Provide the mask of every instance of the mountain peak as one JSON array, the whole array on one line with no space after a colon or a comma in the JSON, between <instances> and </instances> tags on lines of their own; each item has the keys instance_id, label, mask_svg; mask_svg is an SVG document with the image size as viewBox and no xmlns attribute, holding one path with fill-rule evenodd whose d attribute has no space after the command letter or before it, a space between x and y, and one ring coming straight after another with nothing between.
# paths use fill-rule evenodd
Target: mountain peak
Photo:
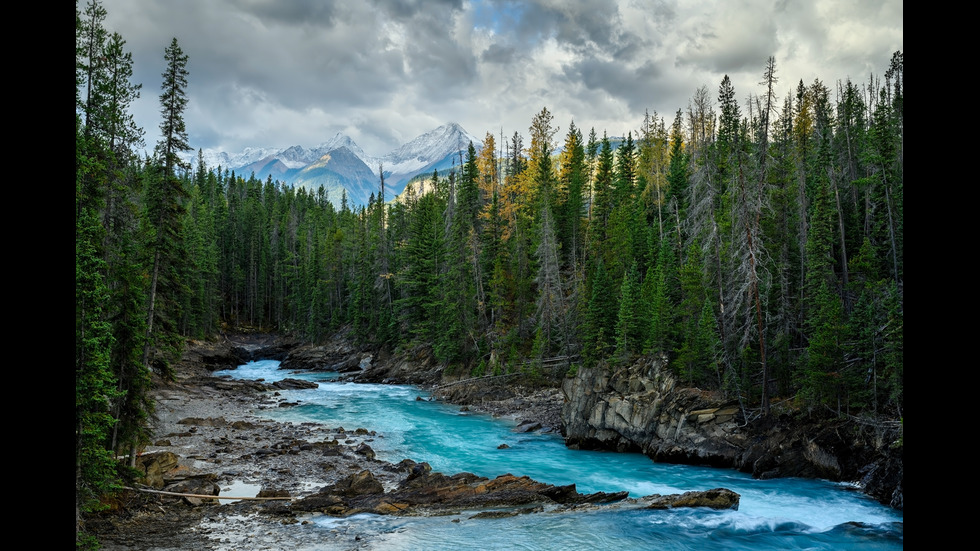
<instances>
[{"instance_id":1,"label":"mountain peak","mask_svg":"<svg viewBox=\"0 0 980 551\"><path fill-rule=\"evenodd\" d=\"M446 156L462 149L466 149L471 140L475 145L480 143L476 138L465 131L458 123L450 122L423 134L419 136L383 157L386 167L390 165L393 172L408 172L421 167L419 163L428 160L445 158Z\"/></svg>"},{"instance_id":2,"label":"mountain peak","mask_svg":"<svg viewBox=\"0 0 980 551\"><path fill-rule=\"evenodd\" d=\"M252 171L260 180L270 176L285 183L312 188L323 185L332 197L341 197L341 187L347 190L348 198L357 205L367 202L370 192L377 189L377 169L381 163L385 173L385 184L394 197L412 177L422 172L430 173L437 168L441 174L460 164L459 152L466 150L471 141L478 150L483 143L456 122L448 122L415 138L380 158L367 155L348 135L339 132L315 147L307 148L297 145L285 148L247 148L240 153L232 155L223 152L203 151L206 166L213 168L220 166L246 174ZM195 163L196 155L188 160Z\"/></svg>"},{"instance_id":3,"label":"mountain peak","mask_svg":"<svg viewBox=\"0 0 980 551\"><path fill-rule=\"evenodd\" d=\"M341 147L345 147L368 164L371 159L354 141L352 138L345 134L339 132L330 139L317 146L315 150L323 152L328 152Z\"/></svg>"}]
</instances>

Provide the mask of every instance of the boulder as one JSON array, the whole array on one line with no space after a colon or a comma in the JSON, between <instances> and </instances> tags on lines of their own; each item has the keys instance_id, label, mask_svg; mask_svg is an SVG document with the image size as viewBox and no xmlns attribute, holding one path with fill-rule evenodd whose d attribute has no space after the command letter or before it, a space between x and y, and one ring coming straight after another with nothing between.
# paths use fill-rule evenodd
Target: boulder
<instances>
[{"instance_id":1,"label":"boulder","mask_svg":"<svg viewBox=\"0 0 980 551\"><path fill-rule=\"evenodd\" d=\"M165 486L164 491L175 493L184 494L181 498L187 504L193 506L197 506L205 504L216 504L217 500L201 496L218 496L220 493L220 488L215 481L215 474L202 475L204 476L190 477Z\"/></svg>"},{"instance_id":2,"label":"boulder","mask_svg":"<svg viewBox=\"0 0 980 551\"><path fill-rule=\"evenodd\" d=\"M314 389L319 387L318 382L289 378L285 378L272 384L272 386L278 389L283 390Z\"/></svg>"},{"instance_id":3,"label":"boulder","mask_svg":"<svg viewBox=\"0 0 980 551\"><path fill-rule=\"evenodd\" d=\"M384 492L383 486L373 475L369 470L363 470L362 471L344 478L333 485L325 488L320 491L321 494L332 494L344 497L352 497L366 495L380 494Z\"/></svg>"},{"instance_id":4,"label":"boulder","mask_svg":"<svg viewBox=\"0 0 980 551\"><path fill-rule=\"evenodd\" d=\"M228 422L223 417L211 418L204 418L188 417L177 421L177 424L182 425L215 427L221 427L228 426Z\"/></svg>"},{"instance_id":5,"label":"boulder","mask_svg":"<svg viewBox=\"0 0 980 551\"><path fill-rule=\"evenodd\" d=\"M705 491L692 491L681 494L662 495L656 494L639 499L639 503L646 503L646 509L664 509L684 507L706 507L714 509L727 509L738 510L741 495L728 489L722 488L717 488Z\"/></svg>"},{"instance_id":6,"label":"boulder","mask_svg":"<svg viewBox=\"0 0 980 551\"><path fill-rule=\"evenodd\" d=\"M512 429L513 432L523 433L528 432L539 430L542 428L542 424L539 422L531 420L522 420L517 426Z\"/></svg>"},{"instance_id":7,"label":"boulder","mask_svg":"<svg viewBox=\"0 0 980 551\"><path fill-rule=\"evenodd\" d=\"M366 443L362 443L355 449L355 453L363 456L370 460L375 460L375 453L373 449Z\"/></svg>"},{"instance_id":8,"label":"boulder","mask_svg":"<svg viewBox=\"0 0 980 551\"><path fill-rule=\"evenodd\" d=\"M157 451L143 454L137 457L135 464L136 469L142 473L144 479L144 483L150 487L159 489L164 487L164 475L178 466L179 457L175 454L168 451Z\"/></svg>"}]
</instances>

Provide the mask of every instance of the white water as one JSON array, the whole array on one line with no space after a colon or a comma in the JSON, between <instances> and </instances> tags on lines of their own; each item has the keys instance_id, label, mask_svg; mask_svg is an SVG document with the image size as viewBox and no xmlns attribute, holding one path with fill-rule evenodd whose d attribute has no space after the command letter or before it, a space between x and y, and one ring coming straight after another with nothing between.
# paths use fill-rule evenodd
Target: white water
<instances>
[{"instance_id":1,"label":"white water","mask_svg":"<svg viewBox=\"0 0 980 551\"><path fill-rule=\"evenodd\" d=\"M406 458L430 463L434 470L449 473L465 471L488 477L509 473L557 485L575 483L582 493L628 491L633 497L726 487L742 495L738 511L691 509L663 511L612 509L570 514L539 514L497 519L468 520L472 512L433 518L397 518L360 515L346 519L319 517L314 523L326 530L352 523L377 534L380 549L690 549L903 549L903 514L875 502L849 486L826 481L797 479L757 480L737 471L655 463L642 455L568 450L558 434L512 433L514 422L474 413L461 413L457 407L427 400L427 394L412 386L330 382L333 374L280 372L277 361L258 361L219 374L236 378L276 380L288 377L319 381L318 389L282 391L284 400L301 402L297 407L264 410L259 413L284 422L315 422L351 430L362 427L379 433L371 444L380 459L396 462Z\"/></svg>"}]
</instances>

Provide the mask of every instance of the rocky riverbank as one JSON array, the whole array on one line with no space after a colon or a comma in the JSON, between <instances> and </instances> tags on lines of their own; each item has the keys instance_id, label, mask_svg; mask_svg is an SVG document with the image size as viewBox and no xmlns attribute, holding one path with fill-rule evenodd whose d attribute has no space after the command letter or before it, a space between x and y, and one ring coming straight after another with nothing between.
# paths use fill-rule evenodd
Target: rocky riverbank
<instances>
[{"instance_id":1,"label":"rocky riverbank","mask_svg":"<svg viewBox=\"0 0 980 551\"><path fill-rule=\"evenodd\" d=\"M178 366L176 382L155 382L156 414L153 424L154 442L140 456L137 466L148 473L145 482L160 491L185 494L249 497L259 496L301 498L353 474L367 471L385 484L395 484L401 475L384 469L388 464L373 460L370 445L377 435L365 427L326 427L278 423L253 415L257 408L289 407L277 394L277 388L263 383L217 379L210 375L211 370L239 365L250 348L260 349L254 338L221 343L193 343ZM357 549L365 537L356 527L340 524L324 538L321 533L315 546L296 525L309 521L283 507L288 501L235 501L180 497L163 494L132 491L123 493L112 510L86 519L86 530L98 537L103 549L114 551L199 549L216 550L251 549Z\"/></svg>"},{"instance_id":2,"label":"rocky riverbank","mask_svg":"<svg viewBox=\"0 0 980 551\"><path fill-rule=\"evenodd\" d=\"M281 381L273 385L258 381L236 381L212 377L211 371L239 365L257 356L268 357L289 346L269 337L243 336L216 343L193 342L176 368L176 381L155 383L156 414L152 422L154 441L139 456L137 466L145 475L139 487L122 493L109 511L86 518L84 529L98 538L103 549L114 551L199 549L206 550L259 549L367 549L376 535L364 524L344 520L356 513L427 515L477 511L466 519L600 506L661 508L687 506L737 508L739 495L726 490L630 499L624 494L579 494L573 486L546 485L515 473L489 479L466 473L434 473L427 464L406 460L394 464L375 459L371 444L384 436L367 427L326 427L315 424L283 424L255 416L256 409L291 407L277 392L285 385L302 385L302 381ZM554 390L517 389L477 390L465 384L449 386L444 397L471 402L463 407L516 418L522 430L559 430L560 395ZM356 357L360 373L368 372L356 350L335 351L340 362ZM325 514L338 519L329 530L311 526ZM276 498L232 500L227 497ZM318 356L305 349L306 357Z\"/></svg>"}]
</instances>

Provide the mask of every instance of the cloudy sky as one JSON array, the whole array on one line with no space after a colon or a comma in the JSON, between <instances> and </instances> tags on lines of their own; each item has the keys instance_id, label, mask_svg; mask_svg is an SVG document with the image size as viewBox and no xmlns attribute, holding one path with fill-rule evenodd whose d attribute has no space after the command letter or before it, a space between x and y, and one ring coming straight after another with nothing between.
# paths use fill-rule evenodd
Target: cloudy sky
<instances>
[{"instance_id":1,"label":"cloudy sky","mask_svg":"<svg viewBox=\"0 0 980 551\"><path fill-rule=\"evenodd\" d=\"M380 155L445 122L458 122L473 135L522 133L526 140L532 117L546 107L553 114L560 141L572 120L578 127L619 136L639 128L645 111L662 115L669 124L700 86L707 86L714 99L723 76L729 75L741 100L762 92L760 82L768 56L775 56L779 98L791 92L800 80L809 84L817 78L830 85L847 78L860 83L883 74L894 51L903 50L903 0L143 0L101 0L108 12L105 27L122 35L134 59L135 81L143 84L143 97L133 110L150 146L159 139L159 95L164 51L174 36L189 59L188 107L185 116L191 147L236 153L247 147L317 146L340 131L350 136L370 155Z\"/></svg>"}]
</instances>

